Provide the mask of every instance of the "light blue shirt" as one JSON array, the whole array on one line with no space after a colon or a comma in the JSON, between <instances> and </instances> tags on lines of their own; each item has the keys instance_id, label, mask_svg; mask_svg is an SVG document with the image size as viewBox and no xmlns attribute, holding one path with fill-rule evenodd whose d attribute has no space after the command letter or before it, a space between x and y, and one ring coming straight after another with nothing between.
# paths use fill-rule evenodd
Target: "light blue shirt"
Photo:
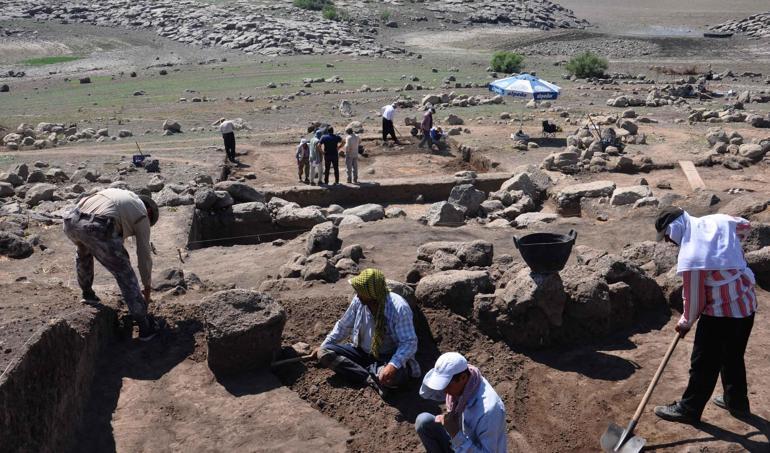
<instances>
[{"instance_id":1,"label":"light blue shirt","mask_svg":"<svg viewBox=\"0 0 770 453\"><path fill-rule=\"evenodd\" d=\"M462 429L451 439L452 447L455 453L506 453L507 447L506 418L504 404L494 389L486 379L482 377L482 383L473 399L469 401L462 415Z\"/></svg>"},{"instance_id":2,"label":"light blue shirt","mask_svg":"<svg viewBox=\"0 0 770 453\"><path fill-rule=\"evenodd\" d=\"M386 329L379 352L384 357L391 356L389 362L397 368L401 368L408 362L411 376L416 378L421 374L419 365L414 357L418 347L418 340L414 329L412 312L407 302L400 296L390 291L387 299L385 309ZM375 323L373 318L367 307L355 296L345 313L337 322L322 344L322 346L329 344L337 344L349 335L353 346L358 347L370 353Z\"/></svg>"}]
</instances>

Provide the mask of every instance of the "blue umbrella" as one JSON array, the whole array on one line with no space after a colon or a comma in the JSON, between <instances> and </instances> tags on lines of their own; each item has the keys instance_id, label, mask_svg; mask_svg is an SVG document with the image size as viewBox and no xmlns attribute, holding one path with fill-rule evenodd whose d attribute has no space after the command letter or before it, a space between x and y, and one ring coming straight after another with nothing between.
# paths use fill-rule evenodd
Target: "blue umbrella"
<instances>
[{"instance_id":1,"label":"blue umbrella","mask_svg":"<svg viewBox=\"0 0 770 453\"><path fill-rule=\"evenodd\" d=\"M531 97L535 100L552 100L557 98L561 89L559 86L525 73L519 75L497 80L489 84L489 90L502 95L507 95L524 98Z\"/></svg>"}]
</instances>

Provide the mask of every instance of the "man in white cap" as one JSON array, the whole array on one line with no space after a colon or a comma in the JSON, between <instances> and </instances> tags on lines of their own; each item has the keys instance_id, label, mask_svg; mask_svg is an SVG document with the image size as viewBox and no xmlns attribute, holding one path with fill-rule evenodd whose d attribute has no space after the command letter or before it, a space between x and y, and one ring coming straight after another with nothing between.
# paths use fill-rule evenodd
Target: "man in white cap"
<instances>
[{"instance_id":1,"label":"man in white cap","mask_svg":"<svg viewBox=\"0 0 770 453\"><path fill-rule=\"evenodd\" d=\"M306 138L301 138L301 141L296 150L295 157L297 161L298 169L298 173L299 181L302 182L303 180L303 171L304 173L304 181L306 184L310 182L309 178L310 164L310 147Z\"/></svg>"},{"instance_id":2,"label":"man in white cap","mask_svg":"<svg viewBox=\"0 0 770 453\"><path fill-rule=\"evenodd\" d=\"M426 374L419 392L424 399L445 400L447 412L441 415L435 416L429 413L421 413L416 419L415 428L425 448L428 453L448 453L485 452L494 453L507 452L506 420L504 404L493 388L476 367L468 364L466 359L458 352L449 352L441 355L436 362L435 367Z\"/></svg>"}]
</instances>

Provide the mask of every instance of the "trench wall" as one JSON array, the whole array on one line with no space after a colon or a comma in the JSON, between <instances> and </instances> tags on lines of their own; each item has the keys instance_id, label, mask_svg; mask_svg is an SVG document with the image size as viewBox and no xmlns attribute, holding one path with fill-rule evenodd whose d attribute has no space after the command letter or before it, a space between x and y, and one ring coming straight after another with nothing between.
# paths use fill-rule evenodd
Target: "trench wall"
<instances>
[{"instance_id":1,"label":"trench wall","mask_svg":"<svg viewBox=\"0 0 770 453\"><path fill-rule=\"evenodd\" d=\"M34 453L62 452L71 450L74 435L89 397L97 359L102 345L111 340L116 332L116 314L112 309L104 306L97 308L87 308L68 317L51 323L31 338L18 360L0 380L0 452Z\"/></svg>"},{"instance_id":2,"label":"trench wall","mask_svg":"<svg viewBox=\"0 0 770 453\"><path fill-rule=\"evenodd\" d=\"M327 206L331 204L338 204L344 206L352 206L370 203L376 203L384 205L398 203L414 203L418 195L422 195L425 202L435 202L447 200L452 189L457 183L457 177L440 175L442 176L428 176L423 178L391 179L379 182L364 182L357 186L342 185L325 188L309 186L269 189L263 190L267 200L276 197L305 206L310 205ZM499 190L502 183L511 177L512 173L486 173L477 175L476 188L487 193Z\"/></svg>"}]
</instances>

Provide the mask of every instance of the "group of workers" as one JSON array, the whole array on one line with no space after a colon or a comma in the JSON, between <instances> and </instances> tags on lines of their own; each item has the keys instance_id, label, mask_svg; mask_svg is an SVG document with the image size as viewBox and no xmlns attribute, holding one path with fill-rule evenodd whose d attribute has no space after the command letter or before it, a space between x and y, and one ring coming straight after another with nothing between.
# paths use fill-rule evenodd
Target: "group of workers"
<instances>
[{"instance_id":1,"label":"group of workers","mask_svg":"<svg viewBox=\"0 0 770 453\"><path fill-rule=\"evenodd\" d=\"M669 405L656 407L654 412L664 420L689 423L698 422L721 374L724 393L712 401L739 418L750 414L744 356L757 308L754 277L744 258L740 240L751 228L745 219L719 214L696 218L679 208L669 207L662 209L655 222L659 240L666 240L679 246L677 271L683 278L684 311L675 328L683 338L700 317L692 353L689 383L681 400ZM83 198L64 220L64 232L76 246L77 281L82 291L84 303L100 303L93 289L95 258L115 277L127 307L139 329L139 340L148 341L160 332L164 323L147 313L151 297L151 277L152 267L150 229L158 220L159 210L152 198L121 189L109 188ZM321 365L332 370L351 382L370 385L386 399L390 392L422 374L415 357L418 347L411 308L404 298L389 290L383 273L376 269L367 269L348 281L356 293L348 308L313 354ZM480 371L457 352L449 352L440 356L422 380L419 396L446 402L446 412L439 415L424 413L417 416L415 425L417 434L428 452L505 452L507 439L505 408L501 399ZM330 129L311 138L324 147L327 182L329 166L334 164L340 138ZM136 238L138 266L144 291L140 287L123 242L130 235ZM349 129L345 140L351 147L347 154L357 154L357 138ZM311 143L301 143L298 153L305 160L305 145L309 145L308 160L314 165Z\"/></svg>"},{"instance_id":2,"label":"group of workers","mask_svg":"<svg viewBox=\"0 0 770 453\"><path fill-rule=\"evenodd\" d=\"M344 154L345 162L347 183L358 183L358 157L360 149L360 138L351 127L347 127L344 139L335 133L333 127L325 126L315 130L310 139L302 138L296 149L295 157L297 162L299 181L312 185L329 184L330 172L333 168L334 174L334 185L339 184L339 166L338 162L340 151Z\"/></svg>"},{"instance_id":3,"label":"group of workers","mask_svg":"<svg viewBox=\"0 0 770 453\"><path fill-rule=\"evenodd\" d=\"M340 152L344 154L347 183L358 183L358 156L361 149L361 139L351 127L346 129L344 138L334 133L333 127L324 126L314 130L310 138L301 138L295 152L299 182L312 185L329 185L330 171L334 171L334 185L339 184L339 158ZM435 146L440 148L444 134L442 128L433 124L434 107L427 106L420 125L422 137L418 147L422 148L427 144L429 149L433 150ZM384 106L381 110L382 124L382 141L385 146L390 136L395 144L400 144L396 134L394 119L397 103L393 103ZM221 121L219 129L222 134L227 160L237 164L235 146L234 123L230 120Z\"/></svg>"}]
</instances>

